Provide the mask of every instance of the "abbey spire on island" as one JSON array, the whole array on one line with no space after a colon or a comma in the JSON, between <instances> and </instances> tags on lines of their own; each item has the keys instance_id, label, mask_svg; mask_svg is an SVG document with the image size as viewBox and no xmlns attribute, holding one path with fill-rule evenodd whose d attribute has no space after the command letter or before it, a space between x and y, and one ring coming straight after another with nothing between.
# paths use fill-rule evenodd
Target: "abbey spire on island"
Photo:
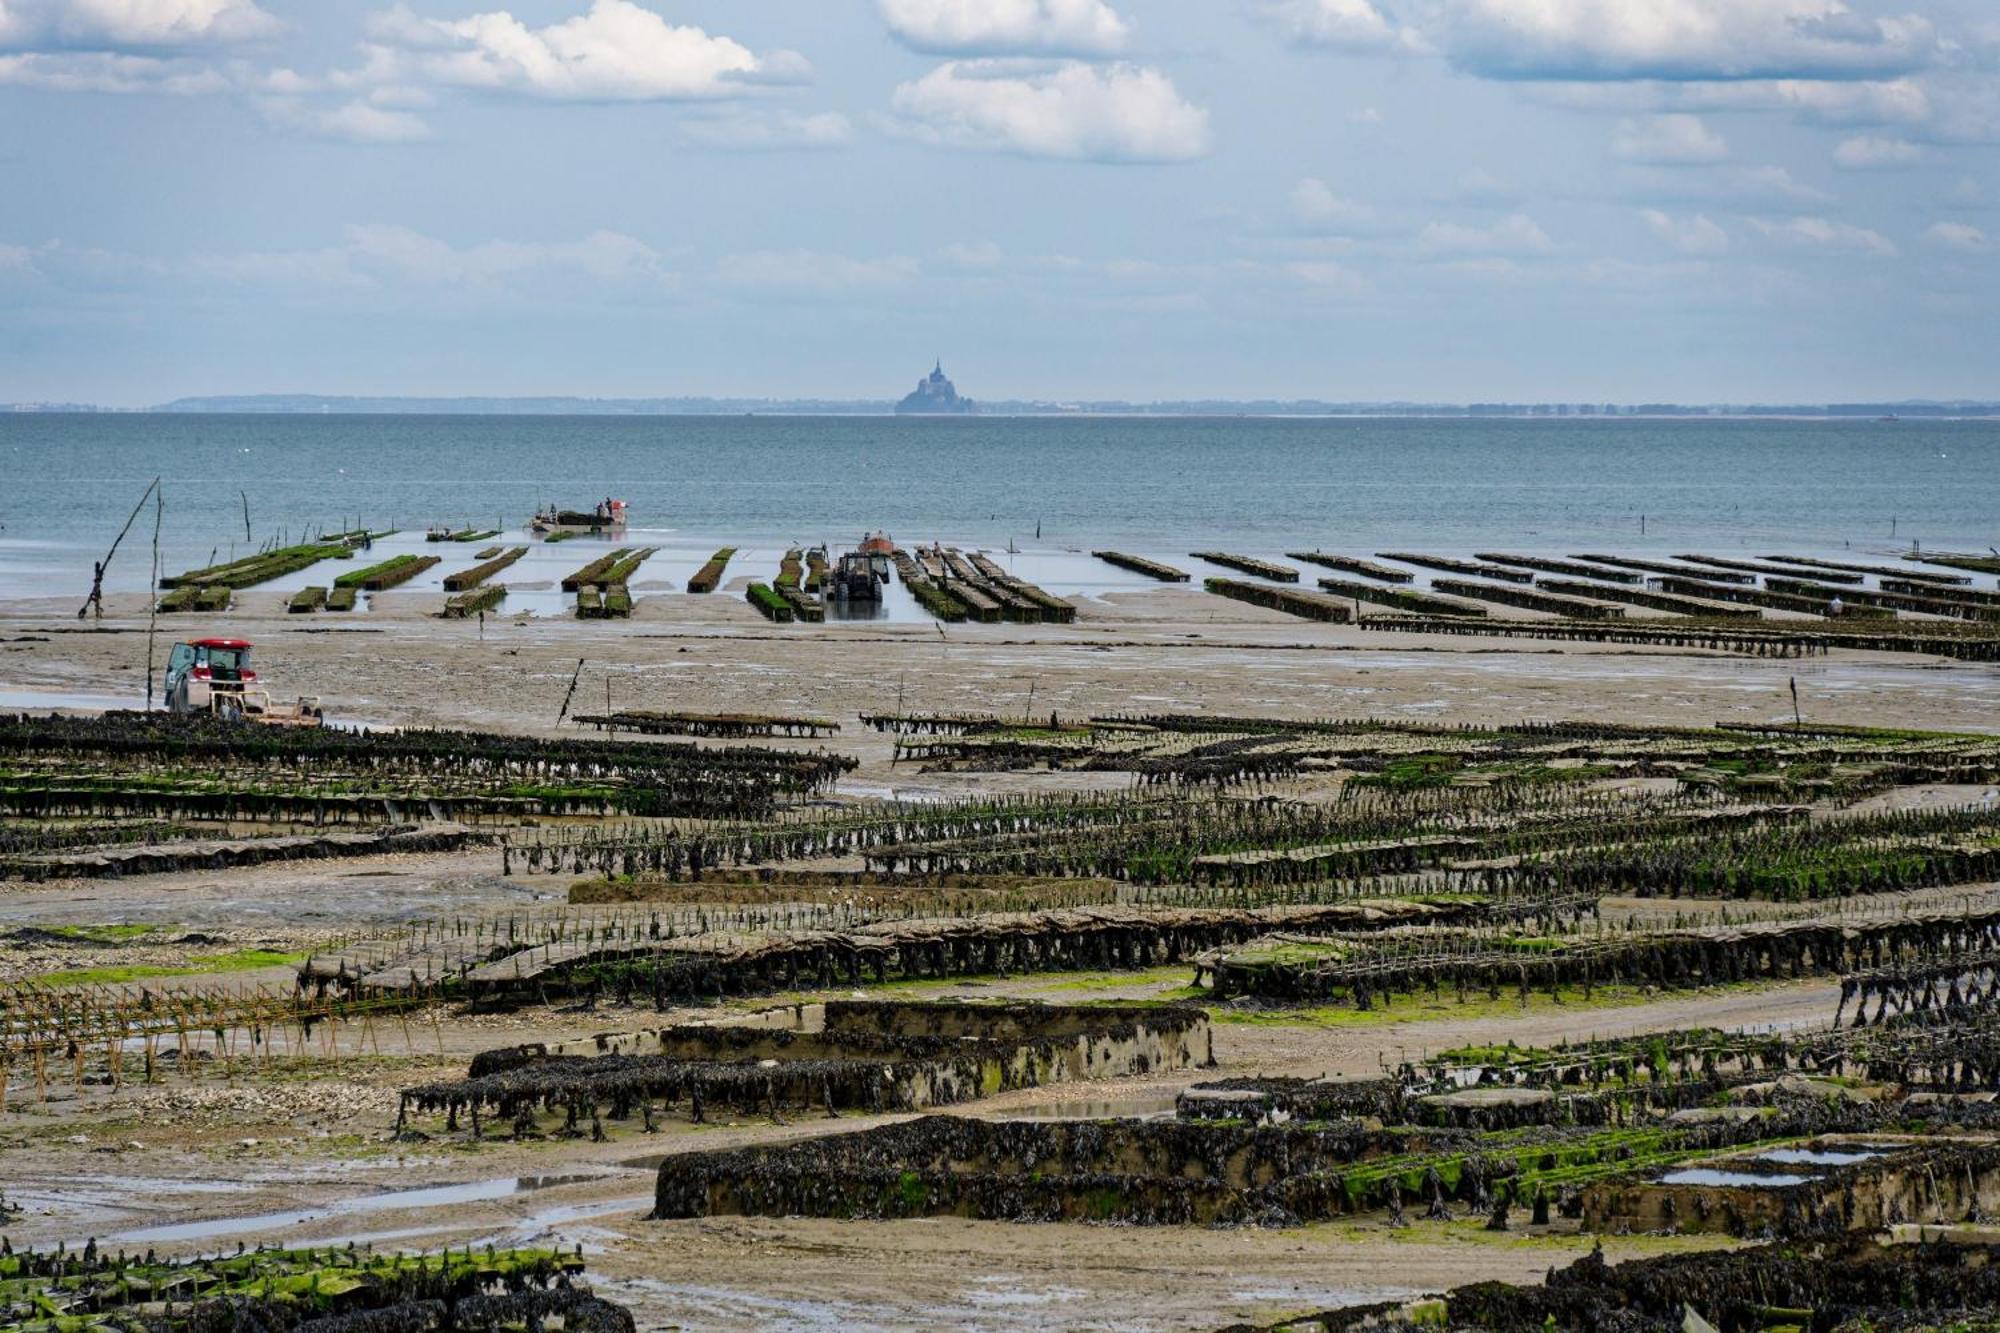
<instances>
[{"instance_id":1,"label":"abbey spire on island","mask_svg":"<svg viewBox=\"0 0 2000 1333\"><path fill-rule=\"evenodd\" d=\"M918 381L916 388L896 404L896 414L970 414L977 410L972 399L961 397L950 379L945 376L939 358L928 376Z\"/></svg>"}]
</instances>

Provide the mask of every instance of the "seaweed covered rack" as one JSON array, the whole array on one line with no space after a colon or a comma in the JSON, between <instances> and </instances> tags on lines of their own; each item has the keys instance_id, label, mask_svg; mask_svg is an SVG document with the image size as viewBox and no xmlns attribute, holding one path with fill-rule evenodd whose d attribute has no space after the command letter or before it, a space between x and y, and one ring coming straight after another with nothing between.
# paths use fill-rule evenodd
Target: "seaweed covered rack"
<instances>
[{"instance_id":1,"label":"seaweed covered rack","mask_svg":"<svg viewBox=\"0 0 2000 1333\"><path fill-rule=\"evenodd\" d=\"M486 1052L473 1061L466 1078L405 1089L397 1126L406 1135L415 1131L413 1116L446 1114L446 1132L497 1126L516 1138L539 1135L559 1113L561 1133L589 1125L594 1137L605 1137L605 1122L654 1124L656 1115L679 1114L699 1124L707 1114L836 1115L842 1112L909 1111L1061 1082L1170 1073L1214 1061L1207 1014L1181 1006L1065 1006L1018 1002L830 1001L819 1007L817 1027L800 1005L791 1025L711 1023L606 1034L567 1045L536 1044Z\"/></svg>"},{"instance_id":2,"label":"seaweed covered rack","mask_svg":"<svg viewBox=\"0 0 2000 1333\"><path fill-rule=\"evenodd\" d=\"M838 1322L867 1325L893 1286L987 1292L1039 1271L1115 1327L1264 1321L1381 1291L1440 1291L1475 1275L1527 1279L1603 1243L1613 1258L1778 1236L1796 1250L2000 1211L2000 815L1981 796L2000 774L2000 743L1989 733L1880 729L1730 711L1730 725L1262 716L1259 696L1220 697L1198 712L1136 702L1122 713L955 690L906 709L886 676L859 700L840 687L722 701L694 689L727 640L659 646L682 689L589 667L557 725L574 659L536 676L548 704L529 736L456 729L272 737L146 718L0 720L0 797L96 804L88 816L16 815L0 826L0 866L21 866L0 934L72 972L134 981L0 985L0 1132L25 1137L53 1177L105 1179L176 1227L231 1220L270 1240L430 1231L454 1258L548 1234L594 1243L593 1288L650 1327L755 1322L776 1285L825 1293ZM367 902L373 915L282 938L184 915L194 883L237 900L294 896L321 921ZM44 1208L21 1222L36 1245L121 1233ZM26 917L26 898L135 904L136 923L96 916ZM925 1289L896 1307L903 1323L977 1321ZM395 1202L391 1185L482 1186L473 1202ZM248 1187L164 1206L154 1178ZM248 976L179 972L241 949ZM119 868L183 876L172 883L111 882ZM233 800L236 817L167 814ZM516 1201L531 1175L565 1192ZM799 650L760 630L755 653ZM1030 1317L1066 1322L1063 1295ZM267 1223L323 1204L335 1217ZM962 644L927 648L952 672Z\"/></svg>"},{"instance_id":3,"label":"seaweed covered rack","mask_svg":"<svg viewBox=\"0 0 2000 1333\"><path fill-rule=\"evenodd\" d=\"M221 1329L297 1330L301 1333L375 1333L382 1330L454 1329L467 1333L502 1333L556 1326L579 1333L633 1333L636 1324L628 1310L593 1293L583 1281L583 1258L549 1249L486 1249L436 1254L378 1254L355 1247L312 1249L254 1249L211 1258L172 1260L102 1249L94 1241L78 1251L0 1253L0 1317L9 1329L197 1333Z\"/></svg>"},{"instance_id":4,"label":"seaweed covered rack","mask_svg":"<svg viewBox=\"0 0 2000 1333\"><path fill-rule=\"evenodd\" d=\"M1766 1329L1975 1329L1989 1327L1981 1318L2000 1306L2000 1247L1988 1235L1898 1234L1884 1236L1852 1235L1809 1246L1781 1243L1740 1249L1635 1259L1612 1265L1597 1253L1550 1272L1543 1284L1487 1282L1455 1287L1437 1298L1360 1304L1263 1325L1232 1325L1227 1333L1345 1333L1349 1330L1442 1330L1446 1333L1522 1333L1546 1329L1616 1329L1628 1333L1682 1333L1701 1327L1740 1333Z\"/></svg>"},{"instance_id":5,"label":"seaweed covered rack","mask_svg":"<svg viewBox=\"0 0 2000 1333\"><path fill-rule=\"evenodd\" d=\"M671 939L645 934L587 937L513 950L464 974L461 985L481 1005L504 1007L554 995L581 994L651 1004L792 989L1008 973L1136 969L1188 960L1203 949L1277 930L1308 932L1380 929L1392 922L1468 920L1485 914L1483 903L1349 902L1316 905L1199 909L1108 905L1082 908L883 920L847 929L802 929L741 934L708 931Z\"/></svg>"},{"instance_id":6,"label":"seaweed covered rack","mask_svg":"<svg viewBox=\"0 0 2000 1333\"><path fill-rule=\"evenodd\" d=\"M405 807L456 816L613 813L731 818L765 817L786 801L825 791L855 761L832 753L633 740L551 739L455 730L346 731L337 729L250 728L164 714L110 713L100 717L0 716L0 812L38 816L135 815L172 818L330 822L403 817Z\"/></svg>"},{"instance_id":7,"label":"seaweed covered rack","mask_svg":"<svg viewBox=\"0 0 2000 1333\"><path fill-rule=\"evenodd\" d=\"M1231 1121L1118 1119L1042 1122L938 1116L774 1146L674 1155L660 1166L654 1217L663 1219L736 1214L894 1219L941 1215L1030 1222L1106 1222L1176 1226L1230 1224L1294 1225L1403 1208L1423 1208L1436 1220L1516 1206L1535 1209L1543 1226L1559 1198L1575 1217L1581 1186L1742 1146L1778 1145L1843 1119L1802 1101L1757 1118L1638 1128L1545 1125L1498 1131L1377 1125L1363 1120L1254 1125Z\"/></svg>"},{"instance_id":8,"label":"seaweed covered rack","mask_svg":"<svg viewBox=\"0 0 2000 1333\"><path fill-rule=\"evenodd\" d=\"M1651 932L1619 931L1563 937L1428 933L1360 942L1263 941L1244 949L1217 951L1195 960L1197 982L1207 981L1216 999L1239 995L1286 1001L1338 999L1359 1009L1392 1003L1397 996L1515 992L1589 996L1593 987L1624 983L1669 989L1840 974L1871 965L1907 963L1920 958L1986 958L2000 943L2000 906L1959 912L1899 913L1870 918L1827 917Z\"/></svg>"},{"instance_id":9,"label":"seaweed covered rack","mask_svg":"<svg viewBox=\"0 0 2000 1333\"><path fill-rule=\"evenodd\" d=\"M741 1214L890 1218L942 1215L1018 1221L1284 1225L1377 1213L1396 1226L1482 1217L1491 1231L1521 1226L1575 1233L1635 1230L1826 1238L1909 1223L1949 1222L2000 1206L2000 1117L1986 1098L1961 1094L1991 1087L1990 1065L1910 1064L1883 1082L1893 1052L1948 1041L1962 1055L1992 1047L2000 1025L1987 1005L1950 1027L1916 1019L1862 1032L1818 1028L1795 1037L1695 1031L1582 1043L1550 1050L1466 1048L1350 1081L1229 1077L1184 1091L1172 1120L1106 1119L1044 1123L934 1117L780 1145L674 1155L660 1165L656 1218Z\"/></svg>"}]
</instances>

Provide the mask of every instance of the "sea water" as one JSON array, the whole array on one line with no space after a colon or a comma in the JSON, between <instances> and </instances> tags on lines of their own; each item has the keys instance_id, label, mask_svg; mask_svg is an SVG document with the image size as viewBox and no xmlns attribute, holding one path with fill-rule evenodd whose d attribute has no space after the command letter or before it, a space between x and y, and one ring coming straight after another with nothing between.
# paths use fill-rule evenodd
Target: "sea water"
<instances>
[{"instance_id":1,"label":"sea water","mask_svg":"<svg viewBox=\"0 0 2000 1333\"><path fill-rule=\"evenodd\" d=\"M1151 585L1087 557L1091 549L1114 548L1166 560L1197 575L1228 573L1188 559L1191 550L1217 548L1282 560L1287 550L1574 553L1810 554L1876 560L1922 546L1981 551L2000 542L2000 423L1915 420L1170 418L580 417L377 415L0 414L0 597L78 594L152 477L162 477L161 568L170 573L321 528L401 528L405 544L433 523L519 533L539 505L587 509L609 496L631 504L630 541L664 548L635 578L681 585L716 546L744 547L730 573L771 577L784 547L825 542L837 553L879 528L906 546L938 540L1001 554L1018 547L1015 571L1065 595ZM110 568L109 591L142 590L150 574L153 514L149 505ZM583 539L537 550L506 582L558 578L594 553ZM431 545L429 553L467 557L474 548Z\"/></svg>"}]
</instances>

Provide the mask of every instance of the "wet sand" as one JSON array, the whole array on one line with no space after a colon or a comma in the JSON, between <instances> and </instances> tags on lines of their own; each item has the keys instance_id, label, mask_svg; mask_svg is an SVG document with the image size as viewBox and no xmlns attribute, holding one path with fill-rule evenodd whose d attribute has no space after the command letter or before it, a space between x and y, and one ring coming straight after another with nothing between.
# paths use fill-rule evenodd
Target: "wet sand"
<instances>
[{"instance_id":1,"label":"wet sand","mask_svg":"<svg viewBox=\"0 0 2000 1333\"><path fill-rule=\"evenodd\" d=\"M1790 721L1793 679L1808 721L1974 730L2000 730L2000 666L1841 650L1820 658L1767 659L1722 652L1382 633L1315 624L1178 587L1087 600L1073 625L877 624L769 625L737 596L641 596L630 622L587 622L555 617L489 616L482 639L477 622L436 620L437 597L421 593L378 593L374 609L354 617L285 615L278 595L250 590L230 615L160 617L155 669L176 637L227 632L256 640L260 673L278 696L319 695L330 719L365 724L446 724L539 732L553 728L580 659L584 664L573 712L615 707L830 715L849 729L860 711L921 710L1085 714L1161 711L1482 721L1552 718L1698 724ZM141 705L145 691L146 623L144 598L110 597L106 618L80 626L68 601L0 602L0 693L9 707Z\"/></svg>"},{"instance_id":2,"label":"wet sand","mask_svg":"<svg viewBox=\"0 0 2000 1333\"><path fill-rule=\"evenodd\" d=\"M305 1088L177 1084L16 1110L6 1118L0 1187L26 1210L10 1229L18 1244L108 1238L108 1243L181 1252L232 1248L236 1240L391 1246L581 1242L598 1279L636 1310L642 1328L1039 1327L1186 1329L1415 1294L1478 1278L1529 1280L1588 1251L1594 1242L1564 1227L1490 1235L1477 1218L1392 1231L1379 1216L1292 1228L1185 1228L997 1223L944 1218L885 1223L755 1217L649 1222L653 1163L662 1155L864 1128L896 1117L721 1122L698 1127L667 1117L655 1136L620 1128L611 1141L389 1143L396 1087L460 1070L467 1050L656 1021L655 1014L607 1011L589 1015L539 1013L448 1022L447 1052L347 1060ZM1336 1028L1221 1022L1215 1028L1219 1071L1370 1076L1381 1062L1444 1046L1509 1038L1532 1043L1689 1025L1758 1026L1825 1022L1838 986L1808 983L1605 1007L1498 1014ZM953 1114L1000 1117L1153 1112L1210 1070L1026 1090L954 1108ZM993 984L939 984L925 993L1073 997L1078 978L1038 977ZM1178 975L1094 987L1093 998L1155 995L1179 983ZM1612 1258L1694 1243L1643 1237L1606 1240Z\"/></svg>"},{"instance_id":3,"label":"wet sand","mask_svg":"<svg viewBox=\"0 0 2000 1333\"><path fill-rule=\"evenodd\" d=\"M648 1327L1200 1328L1436 1289L1484 1277L1530 1280L1590 1249L1577 1236L1487 1235L1475 1221L1390 1231L1377 1219L1278 1230L1047 1226L938 1219L891 1223L745 1218L649 1223L650 1157L876 1124L870 1117L618 1131L612 1143L392 1143L397 1088L461 1072L471 1051L662 1021L650 1011L535 1010L515 1015L423 1015L375 1034L378 1051L347 1032L337 1057L117 1091L53 1089L44 1104L14 1088L0 1123L0 1191L25 1209L8 1229L18 1245L137 1234L220 1218L240 1221L125 1243L212 1251L244 1238L411 1246L535 1240L586 1245L598 1280ZM1091 599L1073 626L767 625L738 597L644 596L629 624L499 616L478 624L435 620L436 595L387 593L354 619L285 616L280 594L251 591L229 617L161 617L157 660L175 638L227 631L257 640L260 671L279 694L319 694L331 718L364 724L453 725L550 734L580 658L579 710L618 707L816 714L844 723L828 744L864 761L841 789L851 796L1019 789L1052 781L1031 775L929 774L890 765L891 739L858 727L859 712L896 709L1086 713L1194 711L1312 717L1365 715L1458 722L1569 718L1680 724L1789 720L1794 677L1809 721L1976 730L2000 729L2000 668L1863 652L1776 661L1719 653L1378 634L1301 622L1180 588ZM500 877L494 854L472 852L23 886L0 890L0 927L128 921L315 948L329 931L367 934L415 919L537 909L562 901L566 876ZM1796 1027L1830 1020L1838 984L1810 982L1592 1006L1404 1007L1396 1022L1260 1022L1225 1016L1215 1027L1221 1074L1365 1074L1420 1052L1489 1039L1536 1043L1689 1026ZM69 601L0 603L0 707L137 704L146 662L144 599L113 596L105 621L80 628ZM956 1108L978 1116L1087 1114L1156 1109L1208 1070L1033 1090ZM1184 968L1133 976L1056 976L898 988L896 994L1152 997L1186 985ZM1607 1238L1612 1258L1689 1242ZM1609 903L1608 915L1662 915L1681 903ZM281 969L228 980L282 982ZM384 1191L460 1189L384 1199Z\"/></svg>"},{"instance_id":4,"label":"wet sand","mask_svg":"<svg viewBox=\"0 0 2000 1333\"><path fill-rule=\"evenodd\" d=\"M237 1240L414 1248L483 1243L584 1245L596 1277L649 1328L1036 1327L1191 1329L1420 1293L1479 1278L1530 1280L1587 1252L1593 1242L1566 1230L1489 1235L1478 1218L1393 1231L1379 1217L1285 1229L1039 1225L940 1219L888 1222L753 1218L649 1222L653 1164L663 1155L865 1128L890 1116L721 1121L698 1127L666 1116L657 1135L615 1126L611 1142L393 1141L398 1088L458 1074L479 1049L767 1008L767 998L668 1011L563 1008L488 1015L424 1013L364 1035L350 1026L311 1056L260 1072L255 1062L120 1090L53 1086L42 1103L17 1086L0 1126L0 1190L24 1210L8 1228L17 1245L100 1240L172 1253L233 1248ZM1535 1044L1680 1027L1789 1028L1829 1022L1839 986L1825 980L1594 1004L1401 1002L1386 1017L1268 1021L1263 1010L1217 1008L1216 1069L1021 1090L953 1108L949 1113L995 1118L1160 1114L1183 1086L1218 1074L1371 1075L1387 1064L1451 1046L1507 1040ZM7 920L68 915L102 922L154 904L185 925L279 918L286 903L344 912L357 926L394 920L432 895L506 886L467 857L438 857L392 867L286 866L18 891L0 901ZM1019 996L1053 1000L1149 998L1182 993L1190 969L1162 968L1139 974L1060 974L895 986L894 996ZM1695 1242L1610 1237L1612 1258Z\"/></svg>"}]
</instances>

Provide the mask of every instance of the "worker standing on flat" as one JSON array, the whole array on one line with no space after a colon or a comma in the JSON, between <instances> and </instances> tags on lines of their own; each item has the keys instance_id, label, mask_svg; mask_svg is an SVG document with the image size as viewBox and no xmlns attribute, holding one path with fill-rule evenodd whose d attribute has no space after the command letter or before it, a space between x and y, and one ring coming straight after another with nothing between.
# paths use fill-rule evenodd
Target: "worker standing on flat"
<instances>
[{"instance_id":1,"label":"worker standing on flat","mask_svg":"<svg viewBox=\"0 0 2000 1333\"><path fill-rule=\"evenodd\" d=\"M93 586L86 600L85 606L79 610L78 619L83 618L86 611L94 611L97 617L102 618L102 580L104 572L104 562L94 562Z\"/></svg>"}]
</instances>

